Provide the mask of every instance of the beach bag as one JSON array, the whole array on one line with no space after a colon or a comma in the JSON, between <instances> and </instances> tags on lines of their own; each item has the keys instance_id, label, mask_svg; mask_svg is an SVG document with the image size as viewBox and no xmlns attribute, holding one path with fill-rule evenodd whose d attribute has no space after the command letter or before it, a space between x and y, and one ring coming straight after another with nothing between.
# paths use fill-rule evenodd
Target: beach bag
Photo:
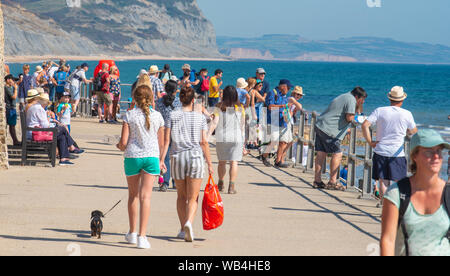
<instances>
[{"instance_id":1,"label":"beach bag","mask_svg":"<svg viewBox=\"0 0 450 276\"><path fill-rule=\"evenodd\" d=\"M210 175L209 178L208 183L205 188L202 206L202 210L203 230L212 230L217 228L221 226L223 222L224 218L224 208L222 199L219 192L218 186L214 182L212 175Z\"/></svg>"},{"instance_id":2,"label":"beach bag","mask_svg":"<svg viewBox=\"0 0 450 276\"><path fill-rule=\"evenodd\" d=\"M46 142L53 141L53 132L37 131L32 131L32 140L36 142Z\"/></svg>"}]
</instances>

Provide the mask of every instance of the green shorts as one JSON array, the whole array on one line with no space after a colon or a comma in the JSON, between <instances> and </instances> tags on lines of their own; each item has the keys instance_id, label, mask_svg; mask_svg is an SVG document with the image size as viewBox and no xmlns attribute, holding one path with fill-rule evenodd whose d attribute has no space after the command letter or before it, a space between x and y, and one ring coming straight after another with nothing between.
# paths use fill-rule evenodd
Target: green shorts
<instances>
[{"instance_id":1,"label":"green shorts","mask_svg":"<svg viewBox=\"0 0 450 276\"><path fill-rule=\"evenodd\" d=\"M146 158L125 158L124 163L125 174L127 177L130 176L134 176L138 175L143 171L148 174L153 175L160 175L160 165L159 158L153 157L148 157Z\"/></svg>"}]
</instances>

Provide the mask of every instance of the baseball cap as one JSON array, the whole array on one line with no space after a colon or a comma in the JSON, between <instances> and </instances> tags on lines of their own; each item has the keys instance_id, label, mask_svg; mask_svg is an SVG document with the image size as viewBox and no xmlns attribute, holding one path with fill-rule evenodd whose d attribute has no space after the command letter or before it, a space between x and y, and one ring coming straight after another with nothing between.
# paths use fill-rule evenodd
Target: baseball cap
<instances>
[{"instance_id":1,"label":"baseball cap","mask_svg":"<svg viewBox=\"0 0 450 276\"><path fill-rule=\"evenodd\" d=\"M430 129L421 129L412 137L410 145L411 147L411 151L413 151L418 146L426 148L431 148L439 145L443 145L446 149L450 149L450 144L444 141L442 137L436 130Z\"/></svg>"},{"instance_id":2,"label":"baseball cap","mask_svg":"<svg viewBox=\"0 0 450 276\"><path fill-rule=\"evenodd\" d=\"M280 79L279 85L287 85L287 86L289 89L293 87L290 81L286 79L282 79L281 81Z\"/></svg>"},{"instance_id":3,"label":"baseball cap","mask_svg":"<svg viewBox=\"0 0 450 276\"><path fill-rule=\"evenodd\" d=\"M256 71L256 73L261 74L266 74L266 71L262 68L257 68Z\"/></svg>"}]
</instances>

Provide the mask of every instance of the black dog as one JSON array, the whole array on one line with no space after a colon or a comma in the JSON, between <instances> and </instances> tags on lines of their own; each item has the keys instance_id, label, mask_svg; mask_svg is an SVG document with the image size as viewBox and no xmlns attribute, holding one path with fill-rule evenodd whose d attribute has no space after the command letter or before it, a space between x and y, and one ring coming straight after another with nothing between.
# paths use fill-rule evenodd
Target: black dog
<instances>
[{"instance_id":1,"label":"black dog","mask_svg":"<svg viewBox=\"0 0 450 276\"><path fill-rule=\"evenodd\" d=\"M98 239L101 239L101 233L103 228L103 224L101 218L105 217L104 216L102 212L97 210L91 213L91 237L99 236L98 237Z\"/></svg>"}]
</instances>

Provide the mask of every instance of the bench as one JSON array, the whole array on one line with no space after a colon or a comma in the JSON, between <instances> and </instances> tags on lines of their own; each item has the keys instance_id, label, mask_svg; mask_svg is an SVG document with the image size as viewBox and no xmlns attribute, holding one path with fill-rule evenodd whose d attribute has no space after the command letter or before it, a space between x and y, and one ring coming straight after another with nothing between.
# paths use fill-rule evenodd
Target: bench
<instances>
[{"instance_id":1,"label":"bench","mask_svg":"<svg viewBox=\"0 0 450 276\"><path fill-rule=\"evenodd\" d=\"M57 137L57 128L31 128L27 127L26 120L26 114L23 110L20 113L20 118L22 134L22 152L21 165L26 166L29 155L34 154L40 154L44 153L48 154L49 161L54 168L56 165ZM30 131L49 132L53 132L53 140L46 142L38 142L27 139L27 132Z\"/></svg>"}]
</instances>

